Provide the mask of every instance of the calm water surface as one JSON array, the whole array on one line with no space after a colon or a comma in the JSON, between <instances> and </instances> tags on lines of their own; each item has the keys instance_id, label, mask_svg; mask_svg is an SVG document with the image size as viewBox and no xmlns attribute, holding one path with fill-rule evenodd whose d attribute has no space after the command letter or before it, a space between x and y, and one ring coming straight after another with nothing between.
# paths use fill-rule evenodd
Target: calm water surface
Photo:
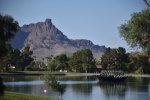
<instances>
[{"instance_id":1,"label":"calm water surface","mask_svg":"<svg viewBox=\"0 0 150 100\"><path fill-rule=\"evenodd\" d=\"M64 94L63 95L63 99L66 100L150 100L150 78L129 78L125 81L127 82L118 83L104 82L99 81L95 76L86 77L88 76L83 76L81 77L77 76L75 77L57 77L57 78L61 84L65 86L66 90ZM43 77L41 76L4 76L3 79L6 82L4 82L7 88L6 89L7 91L11 91L20 93L24 93L42 96L54 97L58 97L58 93L54 92L50 87L44 84ZM45 94L44 91L46 88L47 92Z\"/></svg>"}]
</instances>

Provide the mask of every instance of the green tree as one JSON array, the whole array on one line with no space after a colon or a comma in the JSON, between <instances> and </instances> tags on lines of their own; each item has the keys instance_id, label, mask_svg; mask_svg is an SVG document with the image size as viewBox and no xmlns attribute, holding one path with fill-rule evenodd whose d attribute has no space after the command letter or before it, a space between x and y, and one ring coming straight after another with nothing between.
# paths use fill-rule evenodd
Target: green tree
<instances>
[{"instance_id":1,"label":"green tree","mask_svg":"<svg viewBox=\"0 0 150 100\"><path fill-rule=\"evenodd\" d=\"M32 61L29 65L25 67L25 70L32 71L47 71L48 69L46 65L45 66L44 62L40 61Z\"/></svg>"},{"instance_id":2,"label":"green tree","mask_svg":"<svg viewBox=\"0 0 150 100\"><path fill-rule=\"evenodd\" d=\"M118 66L117 64L118 68L116 69L121 69L125 71L127 71L127 64L129 61L129 54L127 53L126 52L125 48L119 47L118 46L117 53L117 62Z\"/></svg>"},{"instance_id":3,"label":"green tree","mask_svg":"<svg viewBox=\"0 0 150 100\"><path fill-rule=\"evenodd\" d=\"M46 75L45 80L46 85L51 86L52 89L60 94L62 100L62 95L64 94L66 86L62 85L57 81L55 77L51 76L47 76Z\"/></svg>"},{"instance_id":4,"label":"green tree","mask_svg":"<svg viewBox=\"0 0 150 100\"><path fill-rule=\"evenodd\" d=\"M103 67L103 68L108 69L114 69L113 63L114 64L115 63L115 59L113 57L114 52L113 54L114 50L110 48L107 48L105 52L102 56L101 59L101 63Z\"/></svg>"},{"instance_id":5,"label":"green tree","mask_svg":"<svg viewBox=\"0 0 150 100\"><path fill-rule=\"evenodd\" d=\"M81 53L82 57L81 55L82 66L84 70L84 72L86 72L87 74L88 70L89 69L93 69L91 68L95 67L95 61L92 53L91 50L87 49L83 50L81 50Z\"/></svg>"},{"instance_id":6,"label":"green tree","mask_svg":"<svg viewBox=\"0 0 150 100\"><path fill-rule=\"evenodd\" d=\"M57 66L56 61L52 55L49 57L47 57L47 61L48 65L47 63L48 67L48 70L51 71L55 71L55 70Z\"/></svg>"},{"instance_id":7,"label":"green tree","mask_svg":"<svg viewBox=\"0 0 150 100\"><path fill-rule=\"evenodd\" d=\"M21 58L21 52L17 49L12 48L10 44L6 44L6 49L8 50L6 55L1 58L0 63L1 68L2 66L1 71L8 71L11 69L8 67L13 66L17 66L20 64L18 63Z\"/></svg>"},{"instance_id":8,"label":"green tree","mask_svg":"<svg viewBox=\"0 0 150 100\"><path fill-rule=\"evenodd\" d=\"M60 55L53 57L55 56L51 56L47 58L48 60L48 67L50 71L61 70L68 70L69 69L68 62L68 57L64 54L60 54Z\"/></svg>"},{"instance_id":9,"label":"green tree","mask_svg":"<svg viewBox=\"0 0 150 100\"><path fill-rule=\"evenodd\" d=\"M83 49L83 50L78 51L74 53L72 57L70 57L69 64L71 68L72 66L72 69L76 70L78 72L88 72L89 70L89 72L93 70L91 69L95 67L95 60L91 51L92 50L87 49Z\"/></svg>"},{"instance_id":10,"label":"green tree","mask_svg":"<svg viewBox=\"0 0 150 100\"><path fill-rule=\"evenodd\" d=\"M69 62L68 61L70 68L71 66L72 71L83 72L82 64L81 55L79 54L82 54L78 51L72 54L74 55L70 57Z\"/></svg>"},{"instance_id":11,"label":"green tree","mask_svg":"<svg viewBox=\"0 0 150 100\"><path fill-rule=\"evenodd\" d=\"M64 54L60 54L62 55L59 55L54 58L56 62L57 66L56 69L60 69L63 70L68 69L68 59L66 55Z\"/></svg>"},{"instance_id":12,"label":"green tree","mask_svg":"<svg viewBox=\"0 0 150 100\"><path fill-rule=\"evenodd\" d=\"M0 71L8 71L9 67L8 69L9 66L7 66L11 63L8 63L12 61L11 57L12 59L13 51L13 47L12 49L11 45L7 44L5 46L6 50L8 50L5 56L2 56L0 62L0 68L1 66Z\"/></svg>"},{"instance_id":13,"label":"green tree","mask_svg":"<svg viewBox=\"0 0 150 100\"><path fill-rule=\"evenodd\" d=\"M10 71L10 66L15 66L15 70L18 71L24 70L24 68L30 64L33 60L33 58L32 58L30 53L25 52L24 54L24 52L20 52L20 50L12 48L10 44L6 44L6 48L8 51L6 55L2 57L0 61L0 65L2 68L0 70L3 71Z\"/></svg>"},{"instance_id":14,"label":"green tree","mask_svg":"<svg viewBox=\"0 0 150 100\"><path fill-rule=\"evenodd\" d=\"M141 54L137 54L139 55L130 55L130 61L128 65L128 72L134 72L141 71L137 73L141 73L150 74L150 70L149 57L147 55Z\"/></svg>"},{"instance_id":15,"label":"green tree","mask_svg":"<svg viewBox=\"0 0 150 100\"><path fill-rule=\"evenodd\" d=\"M139 47L146 51L147 51L148 55L150 55L150 12L147 8L147 10L144 10L140 12L132 14L132 16L130 20L120 26L119 29L121 37L123 37L126 41L131 47Z\"/></svg>"},{"instance_id":16,"label":"green tree","mask_svg":"<svg viewBox=\"0 0 150 100\"><path fill-rule=\"evenodd\" d=\"M0 58L5 55L6 55L7 51L6 46L7 43L8 45L9 40L13 38L15 34L15 32L17 32L19 27L18 24L18 22L14 20L11 16L6 15L4 16L0 14Z\"/></svg>"},{"instance_id":17,"label":"green tree","mask_svg":"<svg viewBox=\"0 0 150 100\"><path fill-rule=\"evenodd\" d=\"M21 69L20 70L24 71L26 66L30 65L30 63L35 59L32 58L32 54L33 52L29 50L31 49L27 46L28 47L25 47L21 54L21 59L17 62L19 62L19 66L21 66Z\"/></svg>"},{"instance_id":18,"label":"green tree","mask_svg":"<svg viewBox=\"0 0 150 100\"><path fill-rule=\"evenodd\" d=\"M19 27L17 21L16 21L10 16L6 15L4 16L0 14L0 57L1 61L0 62L3 62L2 61L5 55L8 55L6 54L10 51L7 49L7 44L9 44L9 40L13 38ZM0 63L0 70L1 72L4 68L4 67L2 63Z\"/></svg>"},{"instance_id":19,"label":"green tree","mask_svg":"<svg viewBox=\"0 0 150 100\"><path fill-rule=\"evenodd\" d=\"M125 70L123 71L127 70L126 64L128 63L129 57L128 59L128 54L127 54L125 49L121 47L117 48L119 49L115 49L107 48L105 52L102 56L101 59L101 63L103 67L103 68L107 69L118 70Z\"/></svg>"}]
</instances>

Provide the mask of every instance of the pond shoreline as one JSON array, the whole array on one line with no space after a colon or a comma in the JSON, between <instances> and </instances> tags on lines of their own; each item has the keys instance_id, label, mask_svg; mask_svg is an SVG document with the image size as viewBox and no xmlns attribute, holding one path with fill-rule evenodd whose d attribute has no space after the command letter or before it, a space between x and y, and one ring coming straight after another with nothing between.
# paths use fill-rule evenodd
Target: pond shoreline
<instances>
[{"instance_id":1,"label":"pond shoreline","mask_svg":"<svg viewBox=\"0 0 150 100\"><path fill-rule=\"evenodd\" d=\"M0 73L0 76L11 76L9 75L16 76L18 75L23 76L39 76L44 75L46 74L38 73ZM50 74L48 75L61 76L65 76L65 74Z\"/></svg>"},{"instance_id":2,"label":"pond shoreline","mask_svg":"<svg viewBox=\"0 0 150 100\"><path fill-rule=\"evenodd\" d=\"M126 74L127 77L149 77L150 79L150 75L146 74Z\"/></svg>"},{"instance_id":3,"label":"pond shoreline","mask_svg":"<svg viewBox=\"0 0 150 100\"><path fill-rule=\"evenodd\" d=\"M91 76L95 75L96 76L100 75L100 73L72 73L68 72L70 73L65 72L67 73L59 72L51 72L53 73L49 72L51 73L45 72L12 72L8 73L0 73L0 76L11 76L9 75L15 76L19 75L26 76L39 76L49 74L47 75L61 76ZM146 74L126 74L127 77L150 77L150 75Z\"/></svg>"}]
</instances>

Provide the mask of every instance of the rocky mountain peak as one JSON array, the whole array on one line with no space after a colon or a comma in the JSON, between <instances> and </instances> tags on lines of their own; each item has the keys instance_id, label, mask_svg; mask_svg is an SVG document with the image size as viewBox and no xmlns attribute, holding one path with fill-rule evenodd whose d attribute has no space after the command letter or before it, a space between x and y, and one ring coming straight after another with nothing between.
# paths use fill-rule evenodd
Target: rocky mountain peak
<instances>
[{"instance_id":1,"label":"rocky mountain peak","mask_svg":"<svg viewBox=\"0 0 150 100\"><path fill-rule=\"evenodd\" d=\"M52 23L51 20L52 19L47 18L45 21L45 23Z\"/></svg>"},{"instance_id":2,"label":"rocky mountain peak","mask_svg":"<svg viewBox=\"0 0 150 100\"><path fill-rule=\"evenodd\" d=\"M17 34L20 34L15 36L19 38L23 38L24 41L20 42L24 44L19 45L21 46L22 45L22 48L26 46L29 46L32 51L33 51L33 55L40 59L46 57L50 56L51 55L56 55L64 53L68 55L72 54L78 50L83 49L90 49L93 53L95 56L95 58L99 58L102 52L103 53L105 50L105 46L94 45L91 40L79 39L73 40L68 38L58 29L54 26L51 20L52 19L46 19L44 22L32 23L28 25L23 25L20 30ZM17 41L14 37L14 40L12 41ZM16 42L19 43L19 42L20 41ZM14 45L15 42L13 42ZM25 35L22 35L23 34ZM24 37L25 36L27 37Z\"/></svg>"}]
</instances>

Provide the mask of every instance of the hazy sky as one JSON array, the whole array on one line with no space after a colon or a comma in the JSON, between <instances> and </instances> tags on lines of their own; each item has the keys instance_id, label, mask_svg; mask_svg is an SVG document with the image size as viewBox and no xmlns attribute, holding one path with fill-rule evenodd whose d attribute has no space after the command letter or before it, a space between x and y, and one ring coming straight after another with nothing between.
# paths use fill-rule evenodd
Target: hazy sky
<instances>
[{"instance_id":1,"label":"hazy sky","mask_svg":"<svg viewBox=\"0 0 150 100\"><path fill-rule=\"evenodd\" d=\"M8 14L14 17L14 19L18 21L20 26L24 25L25 24L33 23L43 21L47 18L53 19L52 20L53 24L65 34L68 38L75 39L88 39L92 41L94 43L100 45L104 45L107 47L117 47L121 46L127 48L125 49L130 50L129 46L127 46L126 42L120 38L118 30L118 27L123 23L127 21L131 17L130 15L135 12L138 12L146 8L145 4L144 4L143 0L0 0L0 13L3 14Z\"/></svg>"}]
</instances>

